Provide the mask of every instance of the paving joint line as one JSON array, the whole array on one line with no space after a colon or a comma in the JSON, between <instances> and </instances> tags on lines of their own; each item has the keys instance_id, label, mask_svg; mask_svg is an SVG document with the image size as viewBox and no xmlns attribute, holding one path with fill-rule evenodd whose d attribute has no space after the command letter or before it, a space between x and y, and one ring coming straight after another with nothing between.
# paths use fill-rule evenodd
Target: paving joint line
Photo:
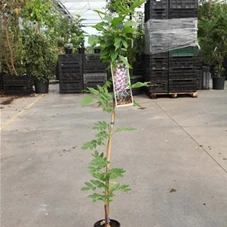
<instances>
[{"instance_id":1,"label":"paving joint line","mask_svg":"<svg viewBox=\"0 0 227 227\"><path fill-rule=\"evenodd\" d=\"M154 103L168 116L184 131L195 143L199 145L199 147L201 146L200 145L195 138L190 135L175 119L166 111L155 101L153 100ZM217 161L214 157L213 159L213 156L210 154L209 153L204 147L201 147L201 149L216 163L227 175L227 170L218 162Z\"/></svg>"}]
</instances>

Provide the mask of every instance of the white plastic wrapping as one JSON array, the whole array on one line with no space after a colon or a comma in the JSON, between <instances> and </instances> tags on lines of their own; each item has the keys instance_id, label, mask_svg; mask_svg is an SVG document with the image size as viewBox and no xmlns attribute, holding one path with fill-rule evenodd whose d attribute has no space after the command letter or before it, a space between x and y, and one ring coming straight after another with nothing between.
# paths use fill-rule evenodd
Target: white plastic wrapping
<instances>
[{"instance_id":1,"label":"white plastic wrapping","mask_svg":"<svg viewBox=\"0 0 227 227\"><path fill-rule=\"evenodd\" d=\"M165 19L159 20L155 19L151 19L145 23L145 54L152 54L164 52L184 47L193 46L198 45L197 34L198 27L197 25L198 21L197 18L179 18L175 19Z\"/></svg>"}]
</instances>

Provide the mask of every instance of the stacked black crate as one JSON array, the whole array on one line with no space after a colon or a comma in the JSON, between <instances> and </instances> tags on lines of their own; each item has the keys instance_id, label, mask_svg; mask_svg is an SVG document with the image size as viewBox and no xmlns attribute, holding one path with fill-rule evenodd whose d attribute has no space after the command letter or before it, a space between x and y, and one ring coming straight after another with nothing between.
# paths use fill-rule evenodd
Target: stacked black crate
<instances>
[{"instance_id":1,"label":"stacked black crate","mask_svg":"<svg viewBox=\"0 0 227 227\"><path fill-rule=\"evenodd\" d=\"M107 64L103 63L100 59L100 55L98 54L85 54L83 58L83 73L84 89L88 88L86 87L91 87L95 88L98 85L102 86L106 81L107 79Z\"/></svg>"},{"instance_id":2,"label":"stacked black crate","mask_svg":"<svg viewBox=\"0 0 227 227\"><path fill-rule=\"evenodd\" d=\"M149 93L168 93L168 51L169 47L168 40L166 43L166 35L165 35L154 28L161 26L162 31L166 29L167 24L161 22L168 19L168 0L157 1L153 0L148 0L145 5L145 61L144 59L145 67L145 80L150 82Z\"/></svg>"},{"instance_id":3,"label":"stacked black crate","mask_svg":"<svg viewBox=\"0 0 227 227\"><path fill-rule=\"evenodd\" d=\"M179 44L183 43L184 48L176 49L172 50L174 51L169 51L169 93L186 92L195 92L199 87L199 82L198 78L202 75L201 74L200 58L197 53L197 47L191 45L187 46L182 42L181 35L183 40L191 37L186 41L190 42L190 40L197 40L197 30L196 28L197 24L197 20L198 0L183 0L185 1L177 0L169 0L169 18L175 26L173 27L180 30L178 35L177 33L175 39L177 43L179 38ZM179 20L179 25L177 24Z\"/></svg>"},{"instance_id":4,"label":"stacked black crate","mask_svg":"<svg viewBox=\"0 0 227 227\"><path fill-rule=\"evenodd\" d=\"M59 55L58 63L59 79L60 93L79 93L83 92L83 70L82 63L83 55L79 54L80 55Z\"/></svg>"}]
</instances>

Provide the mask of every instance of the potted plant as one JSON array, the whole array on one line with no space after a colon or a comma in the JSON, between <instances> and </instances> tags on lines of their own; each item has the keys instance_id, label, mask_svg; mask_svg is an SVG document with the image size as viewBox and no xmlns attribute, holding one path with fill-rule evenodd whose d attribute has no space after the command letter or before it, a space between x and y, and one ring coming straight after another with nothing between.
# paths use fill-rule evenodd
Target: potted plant
<instances>
[{"instance_id":1,"label":"potted plant","mask_svg":"<svg viewBox=\"0 0 227 227\"><path fill-rule=\"evenodd\" d=\"M49 83L49 79L55 75L56 66L57 60L57 50L56 27L58 15L52 12L52 2L48 0L44 2L41 0L29 0L31 1L26 1L24 9L22 13L24 18L31 23L23 22L23 40L25 48L24 52L26 53L26 62L29 66L29 69L34 79L35 85L36 93L48 93Z\"/></svg>"},{"instance_id":2,"label":"potted plant","mask_svg":"<svg viewBox=\"0 0 227 227\"><path fill-rule=\"evenodd\" d=\"M62 54L62 48L66 49L65 50L65 53L72 53L77 52L79 48L83 48L83 53L84 51L84 45L85 33L83 29L81 29L85 26L81 23L85 20L79 15L75 15L75 17L65 17L58 20L58 30L57 28L58 43L59 53Z\"/></svg>"},{"instance_id":3,"label":"potted plant","mask_svg":"<svg viewBox=\"0 0 227 227\"><path fill-rule=\"evenodd\" d=\"M77 49L79 54L84 54L85 52L85 44L84 46L85 41L84 38L85 40L85 35L81 33L80 35L76 37L77 41L78 47Z\"/></svg>"},{"instance_id":4,"label":"potted plant","mask_svg":"<svg viewBox=\"0 0 227 227\"><path fill-rule=\"evenodd\" d=\"M97 88L88 88L90 95L83 100L83 105L87 105L93 102L94 98L97 99L98 104L102 107L102 110L110 114L110 123L103 121L96 122L93 128L97 133L94 140L84 143L82 149L94 151L92 153L93 158L88 167L89 171L93 178L90 182L85 182L85 186L81 190L87 191L91 191L91 195L87 195L95 202L98 201L102 201L104 205L104 219L97 221L94 225L94 227L120 227L120 223L116 220L110 219L110 204L115 195L115 192L119 190L125 192L131 191L127 184L121 184L116 182L116 178L123 177L125 170L121 168L111 168L110 164L111 164L110 160L112 151L112 137L115 132L126 131L130 131L135 129L128 127L115 129L115 125L116 107L117 103L113 99L113 93L108 92L112 83L108 80L104 86L97 86ZM112 73L119 72L118 77L118 85L122 85L123 81L122 80L124 76L122 73L121 69L129 66L127 59L127 50L129 46L127 41L131 39L130 34L135 32L135 30L132 26L135 22L127 20L128 15L132 12L139 6L145 2L141 0L135 0L133 4L128 8L124 7L124 13L120 13L112 15L100 11L96 11L102 19L102 21L94 26L101 34L98 36L93 36L89 38L89 42L93 46L100 43L101 51L100 56L103 61L109 63L112 69ZM145 86L148 84L138 83L133 87ZM106 153L99 150L103 145L106 149Z\"/></svg>"},{"instance_id":5,"label":"potted plant","mask_svg":"<svg viewBox=\"0 0 227 227\"><path fill-rule=\"evenodd\" d=\"M1 52L0 59L1 71L3 75L4 85L4 90L5 94L28 94L32 92L32 81L31 76L27 72L26 63L24 59L24 48L22 40L22 35L20 27L20 21L19 19L21 15L20 13L24 6L24 2L20 1L10 1L4 2L4 1L0 3L0 20L1 24L0 31L0 46Z\"/></svg>"},{"instance_id":6,"label":"potted plant","mask_svg":"<svg viewBox=\"0 0 227 227\"><path fill-rule=\"evenodd\" d=\"M100 54L101 50L100 46L98 45L97 44L94 48L94 53L96 54Z\"/></svg>"},{"instance_id":7,"label":"potted plant","mask_svg":"<svg viewBox=\"0 0 227 227\"><path fill-rule=\"evenodd\" d=\"M214 1L204 3L201 7L207 8L204 10L200 9L199 22L199 39L202 52L203 52L204 62L210 65L214 66L213 85L213 89L224 89L225 78L223 65L224 63L224 59L227 54L227 16L226 18L227 12L227 4L225 3Z\"/></svg>"},{"instance_id":8,"label":"potted plant","mask_svg":"<svg viewBox=\"0 0 227 227\"><path fill-rule=\"evenodd\" d=\"M66 55L67 54L72 54L73 47L73 43L72 45L70 38L67 43L65 43L64 47Z\"/></svg>"}]
</instances>

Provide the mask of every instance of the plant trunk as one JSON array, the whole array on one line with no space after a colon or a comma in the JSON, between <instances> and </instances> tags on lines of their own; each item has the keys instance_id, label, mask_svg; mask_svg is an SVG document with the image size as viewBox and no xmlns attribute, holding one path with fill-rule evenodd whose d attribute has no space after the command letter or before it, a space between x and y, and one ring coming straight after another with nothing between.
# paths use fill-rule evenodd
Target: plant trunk
<instances>
[{"instance_id":1,"label":"plant trunk","mask_svg":"<svg viewBox=\"0 0 227 227\"><path fill-rule=\"evenodd\" d=\"M113 101L113 110L111 114L111 118L109 130L109 137L107 145L106 158L108 162L110 162L112 146L112 137L114 129L115 119L115 104ZM111 227L110 224L110 217L109 206L110 202L109 198L107 198L104 206L105 214L105 227ZM109 179L108 178L106 182L107 188L105 192L106 195L109 195L109 191L110 185ZM108 173L110 168L110 164L107 164L106 169L106 173Z\"/></svg>"},{"instance_id":2,"label":"plant trunk","mask_svg":"<svg viewBox=\"0 0 227 227\"><path fill-rule=\"evenodd\" d=\"M7 45L9 49L10 55L10 63L11 67L9 67L10 73L11 75L15 74L13 75L18 75L15 67L14 60L13 50L11 45L10 40L9 34L7 26L7 20L4 10L3 12L3 24L5 32L5 34ZM11 68L12 66L12 70Z\"/></svg>"}]
</instances>

